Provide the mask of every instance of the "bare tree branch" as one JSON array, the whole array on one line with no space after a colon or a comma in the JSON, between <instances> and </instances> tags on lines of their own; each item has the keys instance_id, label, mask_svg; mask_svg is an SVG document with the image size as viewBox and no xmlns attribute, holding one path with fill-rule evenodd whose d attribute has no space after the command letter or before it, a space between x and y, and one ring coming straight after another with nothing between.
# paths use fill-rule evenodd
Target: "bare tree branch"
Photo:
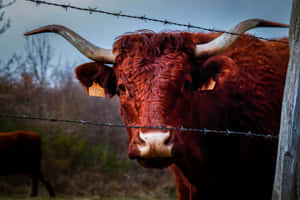
<instances>
[{"instance_id":1,"label":"bare tree branch","mask_svg":"<svg viewBox=\"0 0 300 200\"><path fill-rule=\"evenodd\" d=\"M51 64L51 60L53 57L53 49L50 44L48 38L44 36L40 36L38 37L26 38L26 42L25 47L26 51L24 63L28 71L33 73L35 81L39 84L43 85L47 83L47 80L50 74L50 71L53 70L53 66Z\"/></svg>"},{"instance_id":2,"label":"bare tree branch","mask_svg":"<svg viewBox=\"0 0 300 200\"><path fill-rule=\"evenodd\" d=\"M0 23L4 23L0 26L0 34L4 33L10 26L10 19L7 19L7 21L4 21L4 17L5 13L3 10L0 14ZM10 6L16 2L16 0L13 0L9 2L6 4L4 4L3 0L0 0L0 10L9 6Z\"/></svg>"}]
</instances>

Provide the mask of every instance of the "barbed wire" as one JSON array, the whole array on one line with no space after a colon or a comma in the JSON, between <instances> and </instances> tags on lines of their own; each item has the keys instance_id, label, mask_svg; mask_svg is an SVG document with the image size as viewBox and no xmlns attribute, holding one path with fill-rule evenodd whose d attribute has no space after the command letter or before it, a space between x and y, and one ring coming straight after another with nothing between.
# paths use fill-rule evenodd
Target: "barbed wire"
<instances>
[{"instance_id":1,"label":"barbed wire","mask_svg":"<svg viewBox=\"0 0 300 200\"><path fill-rule=\"evenodd\" d=\"M171 21L164 19L152 18L148 17L145 15L141 16L137 16L128 14L123 14L123 12L122 11L118 12L111 12L95 8L90 8L92 7L85 8L79 7L69 4L56 3L40 0L24 0L26 1L33 2L37 5L43 4L46 5L61 7L65 9L67 11L69 8L72 9L89 12L90 14L94 13L98 13L120 17L131 18L140 20L147 21L162 23L168 25L172 25L184 27L189 28L187 29L193 28L208 31L210 32L225 33L233 35L245 36L264 40L281 43L288 44L288 42L274 39L270 39L249 34L243 34L231 32L223 30L216 29L203 27L190 24L179 23L177 22Z\"/></svg>"},{"instance_id":2,"label":"barbed wire","mask_svg":"<svg viewBox=\"0 0 300 200\"><path fill-rule=\"evenodd\" d=\"M246 132L226 130L213 130L204 128L204 129L191 128L179 127L173 127L151 126L133 126L121 124L107 123L94 122L83 120L73 120L63 119L49 118L33 116L25 115L0 114L1 119L2 118L18 119L31 120L36 120L54 122L70 123L77 124L85 125L98 126L110 127L123 128L128 128L141 129L139 128L148 129L170 130L178 130L184 132L184 133L189 132L189 133L186 134L193 134L191 132L196 133L200 133L206 136L209 134L215 134L225 136L234 136L234 135L238 136L259 137L266 139L278 139L278 136L276 136L268 134L262 134L254 133L250 131Z\"/></svg>"}]
</instances>

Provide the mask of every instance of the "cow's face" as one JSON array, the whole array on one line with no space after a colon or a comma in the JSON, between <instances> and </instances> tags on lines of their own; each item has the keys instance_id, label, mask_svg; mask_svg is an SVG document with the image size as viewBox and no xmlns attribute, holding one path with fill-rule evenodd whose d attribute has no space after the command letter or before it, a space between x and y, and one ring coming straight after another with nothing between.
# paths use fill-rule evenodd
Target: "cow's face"
<instances>
[{"instance_id":1,"label":"cow's face","mask_svg":"<svg viewBox=\"0 0 300 200\"><path fill-rule=\"evenodd\" d=\"M144 167L165 167L171 164L174 160L175 149L184 143L179 131L167 129L147 128L145 127L192 127L193 120L192 99L194 93L200 90L213 90L215 86L211 82L211 78L216 78L212 75L214 68L208 68L211 70L201 70L195 67L194 58L185 50L179 51L173 46L156 50L153 46L146 47L147 41L138 43L124 45L126 49L131 48L125 53L121 47L118 51L123 53L118 56L116 62L112 68L99 63L90 63L79 66L76 70L77 77L85 87L91 86L93 81L99 82L109 95L118 95L120 99L120 111L124 124L130 126L138 126L146 128L128 128L129 143L128 154L130 158L137 159ZM178 44L180 49L188 49L183 46L189 42L183 42ZM204 63L202 69L205 69L207 64ZM142 49L138 45L145 47Z\"/></svg>"},{"instance_id":2,"label":"cow's face","mask_svg":"<svg viewBox=\"0 0 300 200\"><path fill-rule=\"evenodd\" d=\"M181 52L164 54L148 61L133 57L128 57L121 62L116 68L115 72L117 79L117 92L120 98L120 110L123 120L126 125L135 125L145 127L176 127L185 126L183 119L189 116L182 113L189 112L189 101L192 90L191 64L187 55ZM177 140L176 135L174 130L165 130L145 128L133 129L127 129L130 141L128 152L129 157L137 159L142 164L147 167L163 167L169 165L172 161L174 147Z\"/></svg>"}]
</instances>

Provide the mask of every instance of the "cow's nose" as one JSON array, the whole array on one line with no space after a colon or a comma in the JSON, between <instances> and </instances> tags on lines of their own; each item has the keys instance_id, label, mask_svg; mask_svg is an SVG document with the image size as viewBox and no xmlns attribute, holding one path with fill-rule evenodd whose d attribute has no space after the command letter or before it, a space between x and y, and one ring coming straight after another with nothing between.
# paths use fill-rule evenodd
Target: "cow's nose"
<instances>
[{"instance_id":1,"label":"cow's nose","mask_svg":"<svg viewBox=\"0 0 300 200\"><path fill-rule=\"evenodd\" d=\"M139 134L140 139L143 143L137 146L140 153L140 157L142 158L149 159L155 159L172 157L172 149L173 145L171 139L171 135L169 131L165 132L155 131L142 133L144 132L140 131Z\"/></svg>"}]
</instances>

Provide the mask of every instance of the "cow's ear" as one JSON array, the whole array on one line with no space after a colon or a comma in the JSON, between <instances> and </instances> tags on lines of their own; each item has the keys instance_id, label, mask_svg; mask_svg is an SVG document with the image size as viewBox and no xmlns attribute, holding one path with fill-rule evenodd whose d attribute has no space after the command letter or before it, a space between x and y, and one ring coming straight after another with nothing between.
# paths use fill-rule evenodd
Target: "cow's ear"
<instances>
[{"instance_id":1,"label":"cow's ear","mask_svg":"<svg viewBox=\"0 0 300 200\"><path fill-rule=\"evenodd\" d=\"M106 95L112 96L116 94L116 78L114 72L112 68L101 63L92 62L90 63L86 63L79 66L75 68L76 77L85 88L87 93L89 93L89 89L94 83L98 83L104 90Z\"/></svg>"},{"instance_id":2,"label":"cow's ear","mask_svg":"<svg viewBox=\"0 0 300 200\"><path fill-rule=\"evenodd\" d=\"M216 89L218 87L222 86L229 77L237 72L237 67L234 61L230 58L226 56L213 56L204 62L200 70L197 74L196 85L198 91L212 91Z\"/></svg>"}]
</instances>

